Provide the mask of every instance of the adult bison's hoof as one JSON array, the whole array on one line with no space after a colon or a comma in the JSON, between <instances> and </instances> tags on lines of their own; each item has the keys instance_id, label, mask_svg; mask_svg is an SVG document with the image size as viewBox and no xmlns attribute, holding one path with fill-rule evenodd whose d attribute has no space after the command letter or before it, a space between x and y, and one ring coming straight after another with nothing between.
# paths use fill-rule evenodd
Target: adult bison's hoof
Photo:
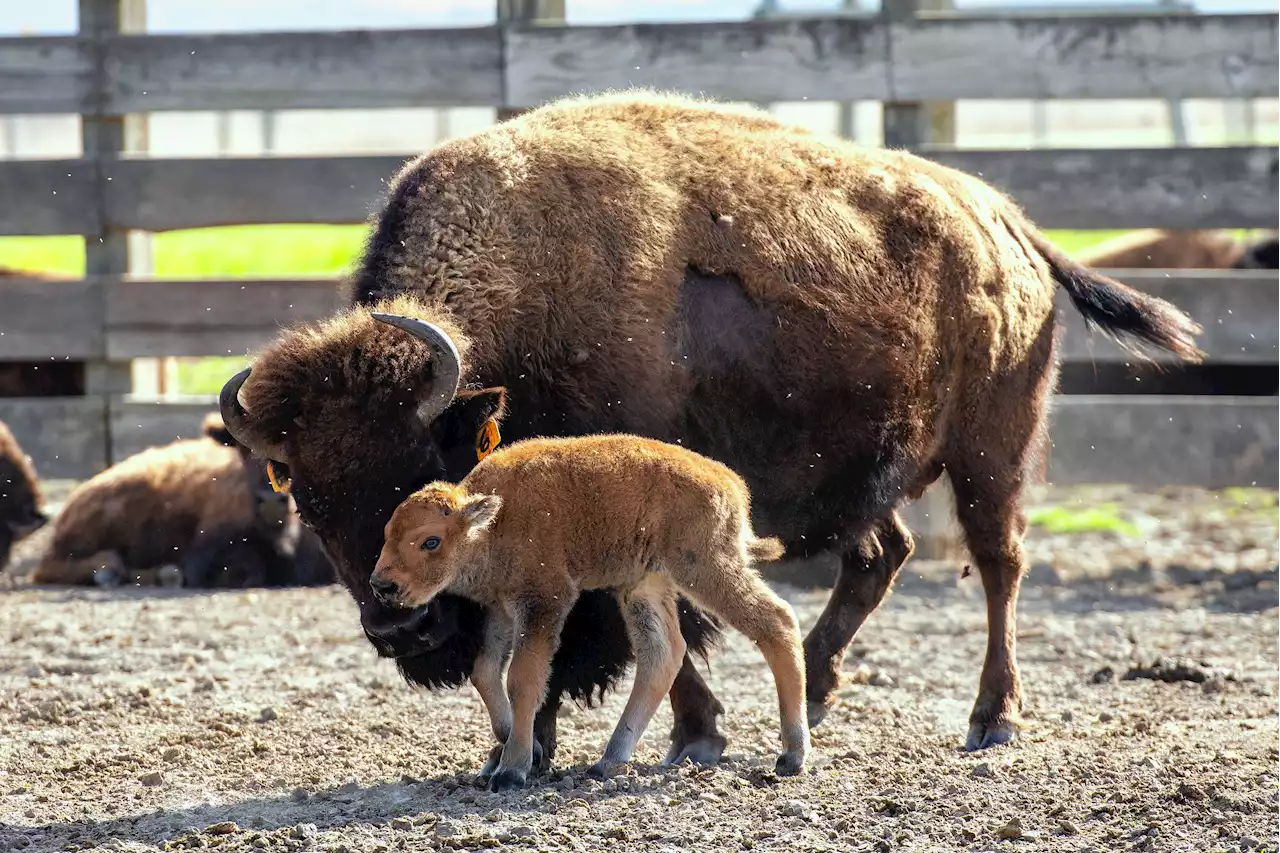
<instances>
[{"instance_id":1,"label":"adult bison's hoof","mask_svg":"<svg viewBox=\"0 0 1280 853\"><path fill-rule=\"evenodd\" d=\"M719 762L727 743L727 739L717 734L711 734L683 742L677 741L673 742L668 754L661 764L666 765L675 765L687 760L699 765L713 765Z\"/></svg>"},{"instance_id":2,"label":"adult bison's hoof","mask_svg":"<svg viewBox=\"0 0 1280 853\"><path fill-rule=\"evenodd\" d=\"M95 585L102 588L110 588L119 587L123 581L123 577L122 573L113 568L102 567L94 570L92 578Z\"/></svg>"},{"instance_id":3,"label":"adult bison's hoof","mask_svg":"<svg viewBox=\"0 0 1280 853\"><path fill-rule=\"evenodd\" d=\"M807 721L808 725L811 730L817 728L823 721L834 704L835 698L833 694L828 701L808 700L807 705Z\"/></svg>"},{"instance_id":4,"label":"adult bison's hoof","mask_svg":"<svg viewBox=\"0 0 1280 853\"><path fill-rule=\"evenodd\" d=\"M965 749L968 753L1010 743L1017 738L1017 730L1015 724L1007 720L998 720L986 723L974 723L970 726L966 740Z\"/></svg>"},{"instance_id":5,"label":"adult bison's hoof","mask_svg":"<svg viewBox=\"0 0 1280 853\"><path fill-rule=\"evenodd\" d=\"M526 783L527 774L519 770L508 768L497 771L490 780L488 787L491 792L500 793L508 791L522 789Z\"/></svg>"}]
</instances>

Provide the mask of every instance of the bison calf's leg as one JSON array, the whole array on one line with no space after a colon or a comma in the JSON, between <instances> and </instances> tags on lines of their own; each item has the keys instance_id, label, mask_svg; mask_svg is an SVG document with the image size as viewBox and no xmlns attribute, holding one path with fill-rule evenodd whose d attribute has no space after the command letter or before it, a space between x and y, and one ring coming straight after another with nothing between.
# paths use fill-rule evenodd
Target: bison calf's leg
<instances>
[{"instance_id":1,"label":"bison calf's leg","mask_svg":"<svg viewBox=\"0 0 1280 853\"><path fill-rule=\"evenodd\" d=\"M510 620L496 608L491 608L487 616L484 643L474 665L471 675L471 680L487 711L492 731L498 743L477 775L477 780L483 785L488 782L499 763L503 746L510 736L512 725L512 707L502 682L503 669L511 647L512 637Z\"/></svg>"},{"instance_id":2,"label":"bison calf's leg","mask_svg":"<svg viewBox=\"0 0 1280 853\"><path fill-rule=\"evenodd\" d=\"M686 644L680 631L675 589L664 579L652 574L642 585L628 594L622 606L628 633L635 651L636 669L632 691L601 759L588 770L589 775L604 777L612 766L630 761L639 740L642 736L663 698L671 689L685 656Z\"/></svg>"},{"instance_id":3,"label":"bison calf's leg","mask_svg":"<svg viewBox=\"0 0 1280 853\"><path fill-rule=\"evenodd\" d=\"M820 724L834 703L845 653L860 627L886 596L899 570L914 550L914 541L898 514L893 512L855 540L852 547L841 555L841 567L835 586L821 615L804 641L808 725L813 728Z\"/></svg>"},{"instance_id":4,"label":"bison calf's leg","mask_svg":"<svg viewBox=\"0 0 1280 853\"><path fill-rule=\"evenodd\" d=\"M575 596L563 595L552 601L523 601L513 620L514 649L507 677L507 692L512 710L512 726L497 767L489 783L490 791L498 792L523 787L533 766L534 718L546 694L552 659L569 609L560 602L572 602Z\"/></svg>"}]
</instances>

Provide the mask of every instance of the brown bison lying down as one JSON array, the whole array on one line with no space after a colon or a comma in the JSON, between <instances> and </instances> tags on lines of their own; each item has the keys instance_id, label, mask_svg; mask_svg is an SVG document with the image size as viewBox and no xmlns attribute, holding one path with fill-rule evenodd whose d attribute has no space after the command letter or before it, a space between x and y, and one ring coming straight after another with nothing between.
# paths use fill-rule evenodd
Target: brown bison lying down
<instances>
[{"instance_id":1,"label":"brown bison lying down","mask_svg":"<svg viewBox=\"0 0 1280 853\"><path fill-rule=\"evenodd\" d=\"M1054 294L1063 287L1078 312L1106 331L1196 360L1198 326L1173 307L1096 273L1053 248L1011 200L977 178L903 152L868 148L790 127L764 114L643 92L557 102L477 133L444 143L405 167L394 180L353 280L353 310L318 325L287 331L223 388L221 412L234 436L288 474L301 519L319 534L359 608L366 634L412 683L457 686L471 673L487 621L483 607L446 594L407 616L377 601L368 586L389 517L403 498L432 480L460 481L477 462L477 439L498 418L509 438L625 432L682 444L734 468L754 491L753 525L797 556L838 551L843 566L827 607L805 642L810 723L818 724L835 697L845 648L885 595L913 546L896 510L946 471L988 601L989 637L966 742L971 750L1013 739L1023 699L1015 654L1015 603L1024 563L1022 490L1045 433L1046 404L1054 386ZM614 684L633 656L616 602L608 593L584 592L567 619L536 728L545 763L553 755L556 711L563 695L583 699ZM670 695L675 722L669 759L716 760L725 744L715 725L722 709L687 656ZM680 628L691 653L707 647L718 627L685 601ZM430 321L415 335L372 318L369 308Z\"/></svg>"},{"instance_id":2,"label":"brown bison lying down","mask_svg":"<svg viewBox=\"0 0 1280 853\"><path fill-rule=\"evenodd\" d=\"M523 786L533 763L534 714L541 704L560 631L580 592L605 591L617 598L637 658L633 691L601 758L588 772L601 778L617 764L630 761L637 744L680 670L686 647L679 628L677 600L680 591L749 637L763 653L775 679L779 701L783 750L774 767L778 775L796 775L803 769L809 746L801 639L794 611L758 576L754 564L781 558L784 546L775 538L759 539L750 526L750 490L728 467L676 445L625 434L584 437L529 439L487 456L459 484L433 483L410 495L395 511L386 527L386 540L370 582L376 596L392 607L420 607L445 590L475 600L487 608L486 638L470 677L486 706L498 744L478 776L495 792ZM504 690L501 667L510 654L510 673Z\"/></svg>"},{"instance_id":3,"label":"brown bison lying down","mask_svg":"<svg viewBox=\"0 0 1280 853\"><path fill-rule=\"evenodd\" d=\"M1077 253L1076 260L1091 267L1114 269L1137 268L1193 269L1277 269L1277 237L1273 234L1247 243L1241 242L1226 231L1171 231L1148 229L1124 234Z\"/></svg>"},{"instance_id":4,"label":"brown bison lying down","mask_svg":"<svg viewBox=\"0 0 1280 853\"><path fill-rule=\"evenodd\" d=\"M5 423L0 420L0 573L7 567L13 545L45 525L48 519L43 510L43 499L35 470Z\"/></svg>"},{"instance_id":5,"label":"brown bison lying down","mask_svg":"<svg viewBox=\"0 0 1280 853\"><path fill-rule=\"evenodd\" d=\"M287 494L274 492L266 476L264 464L235 443L216 414L205 419L202 438L183 440L137 453L78 486L54 521L52 542L32 577L34 583L118 585L124 583L196 587L278 586L293 583L329 583L333 572L317 548L300 544L298 524ZM299 566L297 556L307 557Z\"/></svg>"}]
</instances>

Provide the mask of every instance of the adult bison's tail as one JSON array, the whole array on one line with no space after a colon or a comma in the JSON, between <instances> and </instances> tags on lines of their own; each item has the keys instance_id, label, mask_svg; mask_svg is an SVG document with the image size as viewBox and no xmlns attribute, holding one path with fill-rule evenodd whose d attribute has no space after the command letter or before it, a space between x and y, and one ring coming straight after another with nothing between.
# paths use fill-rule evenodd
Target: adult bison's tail
<instances>
[{"instance_id":1,"label":"adult bison's tail","mask_svg":"<svg viewBox=\"0 0 1280 853\"><path fill-rule=\"evenodd\" d=\"M1087 324L1096 326L1122 344L1126 344L1125 338L1135 338L1145 343L1172 353L1187 362L1198 363L1205 354L1196 346L1195 339L1203 328L1187 315L1168 302L1133 289L1078 262L1054 245L1023 217L1018 217L1022 233L1049 264L1054 280L1066 290L1074 306L1085 319Z\"/></svg>"}]
</instances>

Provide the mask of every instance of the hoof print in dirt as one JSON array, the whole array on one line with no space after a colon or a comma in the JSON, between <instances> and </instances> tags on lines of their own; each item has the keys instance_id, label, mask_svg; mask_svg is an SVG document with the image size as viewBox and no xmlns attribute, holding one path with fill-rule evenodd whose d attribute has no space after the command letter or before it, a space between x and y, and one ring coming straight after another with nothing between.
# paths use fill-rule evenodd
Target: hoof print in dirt
<instances>
[{"instance_id":1,"label":"hoof print in dirt","mask_svg":"<svg viewBox=\"0 0 1280 853\"><path fill-rule=\"evenodd\" d=\"M488 787L491 792L500 793L524 788L526 783L526 774L520 771L508 769L497 771L489 781Z\"/></svg>"}]
</instances>

